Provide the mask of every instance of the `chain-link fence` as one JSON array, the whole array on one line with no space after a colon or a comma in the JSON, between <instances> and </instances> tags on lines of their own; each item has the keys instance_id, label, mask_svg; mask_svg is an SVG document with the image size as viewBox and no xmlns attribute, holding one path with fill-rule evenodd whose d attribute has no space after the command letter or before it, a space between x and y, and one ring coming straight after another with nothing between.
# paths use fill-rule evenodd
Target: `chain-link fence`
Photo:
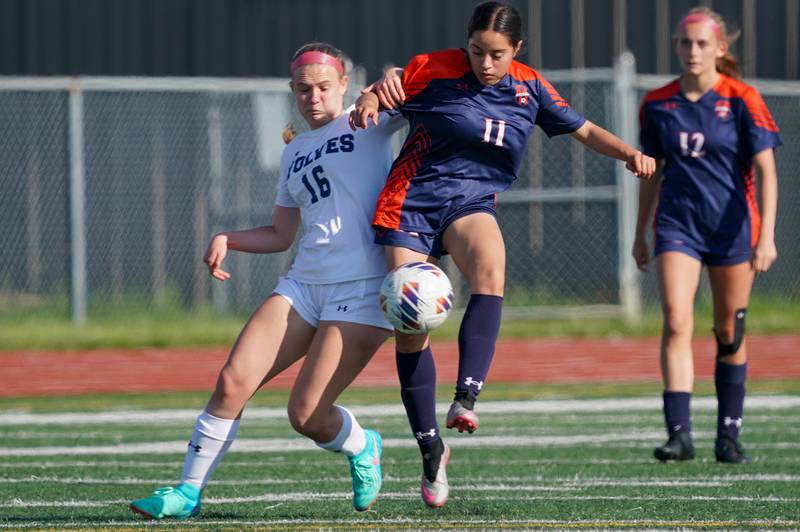
<instances>
[{"instance_id":1,"label":"chain-link fence","mask_svg":"<svg viewBox=\"0 0 800 532\"><path fill-rule=\"evenodd\" d=\"M748 81L758 89L779 127L783 143L775 152L778 175L778 213L776 223L776 244L778 252L778 259L767 273L758 276L753 286L753 297L788 300L800 303L800 244L796 237L800 229L800 182L796 176L800 163L800 82L792 82L761 80ZM641 99L646 91L662 86L673 79L668 76L638 76L636 83L637 98ZM646 305L658 305L658 291L655 275L651 274L642 277L641 281L643 300ZM710 300L710 290L707 276L703 275L699 296ZM757 185L756 192L761 192Z\"/></svg>"},{"instance_id":2,"label":"chain-link fence","mask_svg":"<svg viewBox=\"0 0 800 532\"><path fill-rule=\"evenodd\" d=\"M0 311L70 315L77 322L116 308L177 308L185 310L212 308L220 312L249 312L267 295L292 258L290 254L266 255L232 254L226 263L236 280L227 284L212 282L200 257L215 231L268 224L273 202L284 126L289 119L300 126L286 80L130 79L14 79L0 79L0 185ZM639 277L629 256L635 216L637 184L616 162L590 152L567 136L547 139L538 130L532 139L518 182L500 198L498 210L508 252L506 314L542 312L621 312L634 317L642 306L657 301L652 276ZM757 282L755 293L800 300L800 248L792 238L800 222L800 184L788 174L798 166L800 131L800 84L757 83L782 129L785 147L777 151L781 183L777 240L780 257L773 270ZM643 90L667 80L633 77L630 64L625 68L544 73L573 105L590 119L636 143L636 109ZM463 305L466 288L449 262L458 292Z\"/></svg>"}]
</instances>

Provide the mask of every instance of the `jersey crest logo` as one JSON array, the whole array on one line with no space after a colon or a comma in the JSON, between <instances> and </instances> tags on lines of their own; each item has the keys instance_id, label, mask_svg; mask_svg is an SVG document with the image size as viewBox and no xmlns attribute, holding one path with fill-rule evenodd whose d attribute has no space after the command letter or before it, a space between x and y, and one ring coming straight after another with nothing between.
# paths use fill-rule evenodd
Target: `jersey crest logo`
<instances>
[{"instance_id":1,"label":"jersey crest logo","mask_svg":"<svg viewBox=\"0 0 800 532\"><path fill-rule=\"evenodd\" d=\"M720 100L715 103L715 109L714 107L716 117L720 119L724 119L728 117L728 116L731 111L731 106L729 100Z\"/></svg>"},{"instance_id":2,"label":"jersey crest logo","mask_svg":"<svg viewBox=\"0 0 800 532\"><path fill-rule=\"evenodd\" d=\"M527 105L530 97L530 93L529 93L524 85L516 85L516 93L515 98L518 105L523 106Z\"/></svg>"},{"instance_id":3,"label":"jersey crest logo","mask_svg":"<svg viewBox=\"0 0 800 532\"><path fill-rule=\"evenodd\" d=\"M663 103L662 107L666 110L673 110L677 109L677 102L674 102L668 101Z\"/></svg>"}]
</instances>

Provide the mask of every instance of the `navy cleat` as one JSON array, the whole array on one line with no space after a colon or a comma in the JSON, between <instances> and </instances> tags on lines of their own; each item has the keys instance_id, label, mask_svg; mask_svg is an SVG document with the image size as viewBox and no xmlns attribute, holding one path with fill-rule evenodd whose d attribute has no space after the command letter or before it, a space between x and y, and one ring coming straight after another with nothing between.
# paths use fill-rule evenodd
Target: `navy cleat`
<instances>
[{"instance_id":1,"label":"navy cleat","mask_svg":"<svg viewBox=\"0 0 800 532\"><path fill-rule=\"evenodd\" d=\"M670 461L683 461L693 459L695 454L692 438L690 433L685 431L680 431L671 433L667 441L664 445L655 448L653 452L655 458L663 462Z\"/></svg>"},{"instance_id":2,"label":"navy cleat","mask_svg":"<svg viewBox=\"0 0 800 532\"><path fill-rule=\"evenodd\" d=\"M714 450L716 461L720 463L737 464L750 463L750 458L745 454L745 450L737 440L726 437L721 437L716 440Z\"/></svg>"}]
</instances>

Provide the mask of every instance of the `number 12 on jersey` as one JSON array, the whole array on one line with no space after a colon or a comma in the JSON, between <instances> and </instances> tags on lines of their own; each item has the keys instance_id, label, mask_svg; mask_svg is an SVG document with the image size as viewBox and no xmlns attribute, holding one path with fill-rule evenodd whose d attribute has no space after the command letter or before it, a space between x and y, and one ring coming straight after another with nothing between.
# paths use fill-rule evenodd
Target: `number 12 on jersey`
<instances>
[{"instance_id":1,"label":"number 12 on jersey","mask_svg":"<svg viewBox=\"0 0 800 532\"><path fill-rule=\"evenodd\" d=\"M679 134L679 141L682 153L683 156L687 156L695 158L703 156L707 153L703 149L705 139L704 134L700 132L690 132L681 131ZM691 140L692 146L688 146Z\"/></svg>"},{"instance_id":2,"label":"number 12 on jersey","mask_svg":"<svg viewBox=\"0 0 800 532\"><path fill-rule=\"evenodd\" d=\"M506 122L502 120L494 120L489 118L485 118L485 128L483 142L495 144L497 146L503 146L503 138L504 138ZM492 141L492 137L495 128L493 124L497 121L497 132L494 141Z\"/></svg>"}]
</instances>

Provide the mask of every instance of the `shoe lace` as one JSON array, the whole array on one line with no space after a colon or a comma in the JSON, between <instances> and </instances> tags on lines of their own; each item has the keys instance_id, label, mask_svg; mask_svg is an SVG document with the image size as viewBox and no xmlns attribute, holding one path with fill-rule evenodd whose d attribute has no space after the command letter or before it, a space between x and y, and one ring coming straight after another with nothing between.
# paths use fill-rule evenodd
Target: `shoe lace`
<instances>
[{"instance_id":1,"label":"shoe lace","mask_svg":"<svg viewBox=\"0 0 800 532\"><path fill-rule=\"evenodd\" d=\"M178 491L174 488L170 486L169 486L165 486L157 489L152 493L156 496L165 496L172 493Z\"/></svg>"}]
</instances>

